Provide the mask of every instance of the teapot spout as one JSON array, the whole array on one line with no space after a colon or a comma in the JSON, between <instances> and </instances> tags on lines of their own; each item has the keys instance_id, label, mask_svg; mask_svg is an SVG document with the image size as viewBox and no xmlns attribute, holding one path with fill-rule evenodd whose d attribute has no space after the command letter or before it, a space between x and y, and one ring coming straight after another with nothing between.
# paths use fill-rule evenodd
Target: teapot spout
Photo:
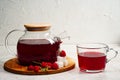
<instances>
[{"instance_id":1,"label":"teapot spout","mask_svg":"<svg viewBox=\"0 0 120 80\"><path fill-rule=\"evenodd\" d=\"M61 42L61 38L59 37L55 36L53 40L57 42Z\"/></svg>"},{"instance_id":2,"label":"teapot spout","mask_svg":"<svg viewBox=\"0 0 120 80\"><path fill-rule=\"evenodd\" d=\"M54 37L58 37L56 38L60 40L63 39L69 39L70 41L70 36L68 36L67 31L64 31L62 32L56 36Z\"/></svg>"}]
</instances>

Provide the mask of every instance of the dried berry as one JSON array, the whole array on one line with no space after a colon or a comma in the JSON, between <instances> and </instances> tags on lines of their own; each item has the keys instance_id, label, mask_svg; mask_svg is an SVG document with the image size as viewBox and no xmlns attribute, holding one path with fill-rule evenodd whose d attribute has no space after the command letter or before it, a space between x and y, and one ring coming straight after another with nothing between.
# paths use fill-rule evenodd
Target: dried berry
<instances>
[{"instance_id":1,"label":"dried berry","mask_svg":"<svg viewBox=\"0 0 120 80\"><path fill-rule=\"evenodd\" d=\"M63 49L60 53L61 58L62 57L65 57L66 55L66 53Z\"/></svg>"},{"instance_id":2,"label":"dried berry","mask_svg":"<svg viewBox=\"0 0 120 80\"><path fill-rule=\"evenodd\" d=\"M52 65L52 69L58 69L59 67L57 63L53 63Z\"/></svg>"},{"instance_id":3,"label":"dried berry","mask_svg":"<svg viewBox=\"0 0 120 80\"><path fill-rule=\"evenodd\" d=\"M46 66L47 68L47 62L42 62L41 65L41 67L45 68Z\"/></svg>"},{"instance_id":4,"label":"dried berry","mask_svg":"<svg viewBox=\"0 0 120 80\"><path fill-rule=\"evenodd\" d=\"M40 68L39 66L34 66L34 70L35 72L39 72Z\"/></svg>"},{"instance_id":5,"label":"dried berry","mask_svg":"<svg viewBox=\"0 0 120 80\"><path fill-rule=\"evenodd\" d=\"M27 69L30 70L34 70L34 66L33 65L29 65Z\"/></svg>"}]
</instances>

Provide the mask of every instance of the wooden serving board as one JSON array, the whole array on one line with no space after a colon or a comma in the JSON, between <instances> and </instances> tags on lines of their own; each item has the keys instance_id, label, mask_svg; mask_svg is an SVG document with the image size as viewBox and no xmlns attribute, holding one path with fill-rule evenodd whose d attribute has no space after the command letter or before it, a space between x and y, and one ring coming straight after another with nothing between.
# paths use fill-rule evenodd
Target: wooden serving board
<instances>
[{"instance_id":1,"label":"wooden serving board","mask_svg":"<svg viewBox=\"0 0 120 80\"><path fill-rule=\"evenodd\" d=\"M50 74L54 74L67 71L73 69L75 67L75 63L71 58L67 57L68 63L68 65L64 67L60 68L56 70L50 69L52 70L43 71L39 70L39 72L35 72L33 71L27 70L27 66L23 66L19 64L18 63L18 62L17 58L14 58L9 60L4 63L4 68L6 71L18 74L31 75L43 75Z\"/></svg>"}]
</instances>

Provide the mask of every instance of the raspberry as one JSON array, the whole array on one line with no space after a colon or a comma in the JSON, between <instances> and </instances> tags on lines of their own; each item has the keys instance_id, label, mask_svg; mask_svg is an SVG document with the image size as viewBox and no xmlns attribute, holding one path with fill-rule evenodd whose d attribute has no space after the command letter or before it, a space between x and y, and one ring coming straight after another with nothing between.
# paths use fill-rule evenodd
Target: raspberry
<instances>
[{"instance_id":1,"label":"raspberry","mask_svg":"<svg viewBox=\"0 0 120 80\"><path fill-rule=\"evenodd\" d=\"M48 62L47 65L47 66L50 70L52 67L52 63Z\"/></svg>"},{"instance_id":2,"label":"raspberry","mask_svg":"<svg viewBox=\"0 0 120 80\"><path fill-rule=\"evenodd\" d=\"M44 67L42 68L47 67L47 62L42 62L41 65L41 67Z\"/></svg>"},{"instance_id":3,"label":"raspberry","mask_svg":"<svg viewBox=\"0 0 120 80\"><path fill-rule=\"evenodd\" d=\"M40 68L39 66L34 66L34 70L35 72L39 72Z\"/></svg>"},{"instance_id":4,"label":"raspberry","mask_svg":"<svg viewBox=\"0 0 120 80\"><path fill-rule=\"evenodd\" d=\"M52 69L58 69L59 67L57 63L53 63L52 65Z\"/></svg>"},{"instance_id":5,"label":"raspberry","mask_svg":"<svg viewBox=\"0 0 120 80\"><path fill-rule=\"evenodd\" d=\"M41 65L41 67L46 68L50 68L48 69L52 68L52 63L48 62L42 62Z\"/></svg>"},{"instance_id":6,"label":"raspberry","mask_svg":"<svg viewBox=\"0 0 120 80\"><path fill-rule=\"evenodd\" d=\"M65 57L66 55L66 53L63 49L60 53L61 58L62 57Z\"/></svg>"},{"instance_id":7,"label":"raspberry","mask_svg":"<svg viewBox=\"0 0 120 80\"><path fill-rule=\"evenodd\" d=\"M29 65L27 69L30 70L34 70L34 66L33 65Z\"/></svg>"}]
</instances>

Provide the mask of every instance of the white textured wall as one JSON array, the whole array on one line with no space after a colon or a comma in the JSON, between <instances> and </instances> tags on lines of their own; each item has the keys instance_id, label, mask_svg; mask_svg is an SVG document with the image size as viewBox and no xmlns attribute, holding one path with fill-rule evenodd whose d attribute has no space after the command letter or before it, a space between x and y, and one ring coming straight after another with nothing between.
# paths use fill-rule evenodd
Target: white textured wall
<instances>
[{"instance_id":1,"label":"white textured wall","mask_svg":"<svg viewBox=\"0 0 120 80\"><path fill-rule=\"evenodd\" d=\"M68 43L88 42L96 42L115 43L120 43L120 0L0 0L0 45L3 45L4 43L4 39L6 35L10 30L15 29L24 29L23 25L26 23L44 22L48 22L52 24L52 31L54 31L54 33L62 32L63 30L67 30L68 34L71 36L71 40L65 42ZM14 35L13 39L13 43L15 39L16 39Z\"/></svg>"}]
</instances>

